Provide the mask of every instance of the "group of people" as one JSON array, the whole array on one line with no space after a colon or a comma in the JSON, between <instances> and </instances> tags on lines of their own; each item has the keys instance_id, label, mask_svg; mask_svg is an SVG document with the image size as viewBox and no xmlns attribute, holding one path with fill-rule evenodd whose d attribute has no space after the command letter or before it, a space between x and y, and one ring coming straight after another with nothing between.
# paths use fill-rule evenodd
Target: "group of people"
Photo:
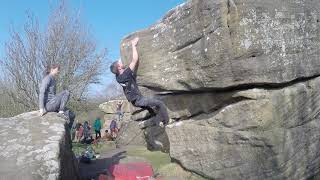
<instances>
[{"instance_id":1,"label":"group of people","mask_svg":"<svg viewBox=\"0 0 320 180\"><path fill-rule=\"evenodd\" d=\"M106 129L103 137L101 138L106 141L111 141L115 140L118 134L119 130L118 126L115 120L112 120L110 124L109 129Z\"/></svg>"},{"instance_id":2,"label":"group of people","mask_svg":"<svg viewBox=\"0 0 320 180\"><path fill-rule=\"evenodd\" d=\"M92 127L88 121L85 121L83 124L78 122L74 123L74 124L71 129L71 133L72 141L81 143L90 144L97 140L101 138L107 141L111 141L115 139L119 130L116 120L112 120L110 124L109 129L105 130L104 136L102 137L101 135L102 125L100 117L97 117L94 122L93 126L93 130ZM94 129L95 137L94 139L92 133L93 131Z\"/></svg>"},{"instance_id":3,"label":"group of people","mask_svg":"<svg viewBox=\"0 0 320 180\"><path fill-rule=\"evenodd\" d=\"M91 133L91 126L90 126L88 121L85 121L83 124L78 122L73 125L75 126L72 126L71 131L72 137L72 141L80 142L83 143L87 144L91 144L94 140ZM98 121L101 119L97 118L96 121ZM97 138L97 133L96 135L96 140ZM101 135L100 136L101 138Z\"/></svg>"},{"instance_id":4,"label":"group of people","mask_svg":"<svg viewBox=\"0 0 320 180\"><path fill-rule=\"evenodd\" d=\"M169 119L166 106L163 102L157 99L144 97L141 93L138 87L136 80L135 72L139 62L139 57L137 49L137 45L139 41L138 36L131 41L132 53L132 59L129 65L129 67L125 68L121 60L119 60L111 64L110 69L111 72L114 73L117 81L122 87L125 95L128 101L133 105L137 107L148 108L156 107L159 110L156 116L153 120L153 125L160 125L161 120L164 126L169 123ZM68 101L70 96L70 92L68 90L64 90L58 94L56 94L56 78L60 71L61 66L57 64L52 64L47 67L46 71L46 75L43 79L40 86L39 93L39 107L40 115L42 116L49 112L57 112L59 116L60 116L67 120L71 130L75 117L74 113L67 108L66 107ZM92 141L92 137L90 134L90 127L87 121L83 124L78 124L76 130L76 137L78 141L85 140ZM96 139L101 138L101 123L100 118L97 118L94 125L96 135ZM117 132L118 128L114 119L114 122L110 128L110 133L112 137ZM117 106L118 121L123 117L123 112L121 111L122 101Z\"/></svg>"}]
</instances>

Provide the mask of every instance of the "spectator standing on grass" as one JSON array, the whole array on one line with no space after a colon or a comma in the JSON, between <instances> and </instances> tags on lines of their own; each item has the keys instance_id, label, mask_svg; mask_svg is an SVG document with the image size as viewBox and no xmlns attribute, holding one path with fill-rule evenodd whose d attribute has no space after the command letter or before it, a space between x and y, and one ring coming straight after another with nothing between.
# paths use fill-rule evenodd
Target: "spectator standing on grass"
<instances>
[{"instance_id":1,"label":"spectator standing on grass","mask_svg":"<svg viewBox=\"0 0 320 180\"><path fill-rule=\"evenodd\" d=\"M101 128L102 124L101 126L101 121L100 117L97 117L94 123L94 129L95 131L96 139L101 138Z\"/></svg>"},{"instance_id":2,"label":"spectator standing on grass","mask_svg":"<svg viewBox=\"0 0 320 180\"><path fill-rule=\"evenodd\" d=\"M112 138L116 138L118 131L117 123L116 120L113 119L110 124L110 130Z\"/></svg>"},{"instance_id":3,"label":"spectator standing on grass","mask_svg":"<svg viewBox=\"0 0 320 180\"><path fill-rule=\"evenodd\" d=\"M79 142L81 141L83 134L84 129L82 124L80 122L79 124L79 128L77 133L76 134L76 141Z\"/></svg>"},{"instance_id":4,"label":"spectator standing on grass","mask_svg":"<svg viewBox=\"0 0 320 180\"><path fill-rule=\"evenodd\" d=\"M90 127L88 121L85 121L83 127L83 135L84 139L83 137L84 141L85 141L90 138Z\"/></svg>"}]
</instances>

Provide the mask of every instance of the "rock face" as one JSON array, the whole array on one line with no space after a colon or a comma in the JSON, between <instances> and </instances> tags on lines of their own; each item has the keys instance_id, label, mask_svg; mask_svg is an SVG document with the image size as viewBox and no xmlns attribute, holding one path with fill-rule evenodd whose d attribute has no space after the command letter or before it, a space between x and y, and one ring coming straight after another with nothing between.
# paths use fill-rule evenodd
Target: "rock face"
<instances>
[{"instance_id":1,"label":"rock face","mask_svg":"<svg viewBox=\"0 0 320 180\"><path fill-rule=\"evenodd\" d=\"M134 107L127 101L123 101L122 108L124 115L121 121L116 121L118 126L121 130L119 131L119 135L116 141L116 142L118 146L134 144L145 145L145 141L144 138L143 133L138 127L138 123L131 121L131 112L133 112ZM109 130L111 122L114 118L116 120L118 119L118 115L116 114L117 110L116 111L117 103L121 100L113 100L109 101L99 105L100 110L106 113L104 117L104 122L102 130L102 137L105 133L105 130ZM135 137L133 138L130 137Z\"/></svg>"},{"instance_id":2,"label":"rock face","mask_svg":"<svg viewBox=\"0 0 320 180\"><path fill-rule=\"evenodd\" d=\"M320 142L320 101L320 77L311 81L296 84L285 88L272 90L258 89L252 89L235 93L233 97L243 97L243 100L227 106L213 113L199 115L183 122L182 125L172 128L167 128L167 132L170 142L170 156L178 161L186 168L204 176L216 179L306 179L318 173L320 166L320 158L319 154Z\"/></svg>"},{"instance_id":3,"label":"rock face","mask_svg":"<svg viewBox=\"0 0 320 180\"><path fill-rule=\"evenodd\" d=\"M121 45L121 58L126 64L130 61L131 55L130 40L137 35L140 39L138 49L140 62L137 74L137 81L144 94L154 95L166 102L170 118L176 121L161 134L168 137L168 142L161 142L169 147L170 156L185 168L211 179L307 179L313 177L318 177L320 169L320 77L320 1L308 0L191 0L169 11L164 18L149 28L132 34L125 38ZM136 113L131 117L145 117ZM149 133L148 129L143 133Z\"/></svg>"},{"instance_id":4,"label":"rock face","mask_svg":"<svg viewBox=\"0 0 320 180\"><path fill-rule=\"evenodd\" d=\"M29 180L38 180L47 179L53 180L57 179L66 180L75 180L80 179L78 169L77 162L71 148L70 132L64 119L57 117L56 113L49 113L42 117L39 117L38 112L29 112L10 118L0 118L0 135L2 143L0 147L0 156L2 160L0 164L0 169L1 179L20 180L20 179Z\"/></svg>"},{"instance_id":5,"label":"rock face","mask_svg":"<svg viewBox=\"0 0 320 180\"><path fill-rule=\"evenodd\" d=\"M125 100L113 100L109 101L99 105L99 108L104 112L107 114L115 114L116 112L116 110L117 106L116 106L119 101L122 101L123 102L122 107L122 111L125 113L130 113L132 110L132 108L129 102Z\"/></svg>"},{"instance_id":6,"label":"rock face","mask_svg":"<svg viewBox=\"0 0 320 180\"><path fill-rule=\"evenodd\" d=\"M121 127L117 139L116 137L116 142L117 146L137 145L141 145L144 146L147 144L145 139L144 132L139 128L138 123L139 122L131 121L129 121L131 120L123 122Z\"/></svg>"},{"instance_id":7,"label":"rock face","mask_svg":"<svg viewBox=\"0 0 320 180\"><path fill-rule=\"evenodd\" d=\"M169 141L164 128L158 127L148 127L143 130L139 127L139 122L145 120L152 121L152 118L155 114L156 110L151 110L143 109L135 107L128 102L124 100L124 107L123 109L124 113L124 117L121 121L117 121L120 130L116 139L116 144L118 147L132 145L145 146L149 148L147 149L154 150L161 150L165 152L169 152ZM103 126L103 132L110 127L111 119L114 119L116 115L114 114L115 112L114 108L119 100L113 100L104 103L99 106L102 111L106 113L104 118L105 122Z\"/></svg>"},{"instance_id":8,"label":"rock face","mask_svg":"<svg viewBox=\"0 0 320 180\"><path fill-rule=\"evenodd\" d=\"M260 0L192 0L172 10L159 22L147 29L133 34L125 38L121 46L122 60L127 63L131 57L131 53L129 40L134 36L139 36L141 40L137 46L141 55L138 73L138 82L143 86L159 91L184 91L197 90L220 89L244 85L251 85L272 84L289 82L295 79L314 76L320 74L319 47L320 38L319 19L320 2L312 0L270 0L266 1Z\"/></svg>"}]
</instances>

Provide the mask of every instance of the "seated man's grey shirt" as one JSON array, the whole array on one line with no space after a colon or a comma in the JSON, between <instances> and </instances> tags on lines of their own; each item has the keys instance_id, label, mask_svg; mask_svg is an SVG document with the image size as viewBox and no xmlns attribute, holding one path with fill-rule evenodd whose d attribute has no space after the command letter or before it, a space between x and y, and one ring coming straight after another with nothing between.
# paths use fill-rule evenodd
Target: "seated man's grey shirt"
<instances>
[{"instance_id":1,"label":"seated man's grey shirt","mask_svg":"<svg viewBox=\"0 0 320 180\"><path fill-rule=\"evenodd\" d=\"M55 97L56 91L56 83L54 77L51 75L47 75L42 81L40 86L39 99L39 108L42 109L45 107L45 104Z\"/></svg>"}]
</instances>

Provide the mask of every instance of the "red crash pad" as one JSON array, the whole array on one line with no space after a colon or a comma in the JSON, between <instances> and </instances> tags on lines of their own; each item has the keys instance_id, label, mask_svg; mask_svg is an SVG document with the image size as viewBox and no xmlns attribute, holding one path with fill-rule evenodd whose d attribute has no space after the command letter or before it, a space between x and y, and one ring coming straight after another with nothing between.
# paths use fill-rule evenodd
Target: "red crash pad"
<instances>
[{"instance_id":1,"label":"red crash pad","mask_svg":"<svg viewBox=\"0 0 320 180\"><path fill-rule=\"evenodd\" d=\"M122 164L116 164L109 167L109 171L111 175L116 179L114 180L147 180L153 176L153 171L152 166L147 163L126 163Z\"/></svg>"}]
</instances>

